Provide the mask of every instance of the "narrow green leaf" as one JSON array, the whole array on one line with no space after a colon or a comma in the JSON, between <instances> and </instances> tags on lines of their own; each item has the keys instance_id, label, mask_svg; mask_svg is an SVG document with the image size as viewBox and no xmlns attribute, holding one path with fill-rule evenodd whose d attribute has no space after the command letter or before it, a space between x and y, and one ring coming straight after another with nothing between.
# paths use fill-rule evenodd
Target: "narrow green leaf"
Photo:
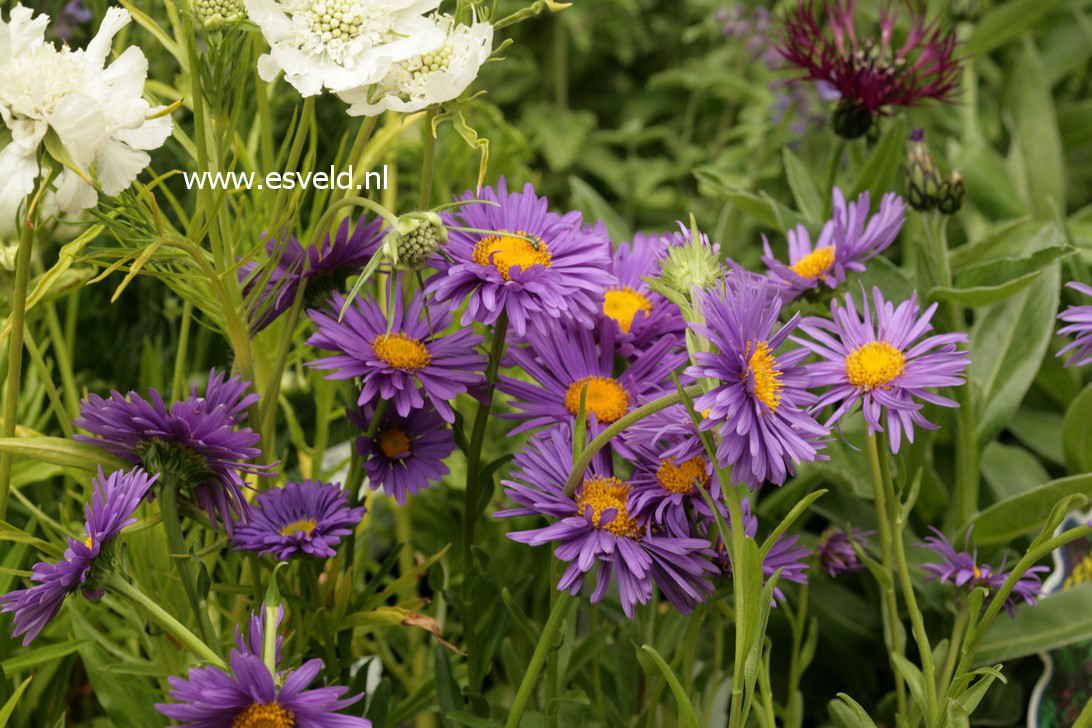
<instances>
[{"instance_id":1,"label":"narrow green leaf","mask_svg":"<svg viewBox=\"0 0 1092 728\"><path fill-rule=\"evenodd\" d=\"M0 661L0 667L5 675L12 675L64 657L73 653L92 640L85 638L83 639L72 639L62 642L30 650L24 653Z\"/></svg>"},{"instance_id":2,"label":"narrow green leaf","mask_svg":"<svg viewBox=\"0 0 1092 728\"><path fill-rule=\"evenodd\" d=\"M1042 598L1033 606L1021 605L1014 618L997 620L983 638L975 658L975 663L986 664L1006 661L1047 651L1092 638L1092 582L1077 585Z\"/></svg>"},{"instance_id":3,"label":"narrow green leaf","mask_svg":"<svg viewBox=\"0 0 1092 728\"><path fill-rule=\"evenodd\" d=\"M837 693L838 700L831 700L828 704L828 710L832 719L841 728L876 728L874 722L860 704L848 695L844 693Z\"/></svg>"},{"instance_id":4,"label":"narrow green leaf","mask_svg":"<svg viewBox=\"0 0 1092 728\"><path fill-rule=\"evenodd\" d=\"M799 157L789 146L784 146L783 151L783 160L786 177L798 209L809 219L819 223L823 217L823 200L817 183L808 168Z\"/></svg>"},{"instance_id":5,"label":"narrow green leaf","mask_svg":"<svg viewBox=\"0 0 1092 728\"><path fill-rule=\"evenodd\" d=\"M33 678L33 675L27 677L15 690L0 710L0 728L5 728L11 715L21 696L28 686Z\"/></svg>"},{"instance_id":6,"label":"narrow green leaf","mask_svg":"<svg viewBox=\"0 0 1092 728\"><path fill-rule=\"evenodd\" d=\"M965 56L981 56L1017 37L1044 17L1059 4L1061 0L1012 0L994 7L981 17L976 24L974 32L964 47Z\"/></svg>"},{"instance_id":7,"label":"narrow green leaf","mask_svg":"<svg viewBox=\"0 0 1092 728\"><path fill-rule=\"evenodd\" d=\"M1025 164L1030 207L1034 216L1041 219L1051 219L1057 210L1065 208L1065 165L1051 88L1047 81L1041 58L1031 38L1025 35L1022 54L1016 63L1014 77L1012 81L1014 93L1010 106L1013 112L1017 142Z\"/></svg>"},{"instance_id":8,"label":"narrow green leaf","mask_svg":"<svg viewBox=\"0 0 1092 728\"><path fill-rule=\"evenodd\" d=\"M891 652L890 656L897 670L909 687L914 701L923 712L928 706L926 695L925 679L920 668L904 656L896 652Z\"/></svg>"},{"instance_id":9,"label":"narrow green leaf","mask_svg":"<svg viewBox=\"0 0 1092 728\"><path fill-rule=\"evenodd\" d=\"M880 197L893 188L896 174L903 168L908 140L907 124L904 117L899 117L889 126L873 149L871 155L858 175L853 188L851 199L868 191L872 206L878 206Z\"/></svg>"},{"instance_id":10,"label":"narrow green leaf","mask_svg":"<svg viewBox=\"0 0 1092 728\"><path fill-rule=\"evenodd\" d=\"M1040 527L1060 499L1077 494L1092 498L1092 472L1048 482L1028 491L997 502L976 515L972 520L975 538L980 545L1005 543L1017 537L1030 533Z\"/></svg>"},{"instance_id":11,"label":"narrow green leaf","mask_svg":"<svg viewBox=\"0 0 1092 728\"><path fill-rule=\"evenodd\" d=\"M0 438L0 452L6 452L18 457L23 457L57 465L95 472L100 465L106 472L133 467L133 464L93 445L57 437L38 436L28 437Z\"/></svg>"},{"instance_id":12,"label":"narrow green leaf","mask_svg":"<svg viewBox=\"0 0 1092 728\"><path fill-rule=\"evenodd\" d=\"M677 676L660 654L652 645L642 645L641 650L651 658L667 682L678 703L683 724L689 728L698 728L700 724L696 713Z\"/></svg>"},{"instance_id":13,"label":"narrow green leaf","mask_svg":"<svg viewBox=\"0 0 1092 728\"><path fill-rule=\"evenodd\" d=\"M1034 281L1036 277L1053 263L1072 254L1076 250L1065 246L1054 246L1038 250L1025 258L999 258L965 269L957 278L953 287L934 288L929 294L932 301L948 301L971 307L983 307L996 304L1016 294Z\"/></svg>"}]
</instances>

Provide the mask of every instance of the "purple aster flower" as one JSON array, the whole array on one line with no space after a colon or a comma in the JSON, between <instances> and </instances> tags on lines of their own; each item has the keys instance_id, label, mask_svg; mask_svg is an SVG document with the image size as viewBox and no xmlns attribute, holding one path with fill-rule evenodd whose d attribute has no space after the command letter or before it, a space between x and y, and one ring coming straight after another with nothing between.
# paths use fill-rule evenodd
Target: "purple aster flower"
<instances>
[{"instance_id":1,"label":"purple aster flower","mask_svg":"<svg viewBox=\"0 0 1092 728\"><path fill-rule=\"evenodd\" d=\"M494 514L498 518L528 515L546 516L558 519L548 526L507 534L512 540L536 546L556 541L555 556L569 564L558 584L558 589L577 595L588 572L598 565L592 603L600 602L610 585L612 574L617 576L622 607L628 618L633 616L635 603L645 604L652 598L654 582L675 607L686 615L713 590L706 575L717 571L708 558L708 541L665 534L640 517L630 515L628 506L632 485L610 475L608 459L600 452L572 497L564 495L563 486L573 465L571 430L562 424L538 434L515 458L516 472L513 480L503 480L507 495L520 506Z\"/></svg>"},{"instance_id":2,"label":"purple aster flower","mask_svg":"<svg viewBox=\"0 0 1092 728\"><path fill-rule=\"evenodd\" d=\"M876 214L869 218L869 193L862 193L855 203L847 203L841 190L835 186L833 193L833 217L824 226L813 249L807 229L801 224L788 233L789 265L782 264L774 255L767 239L763 236L765 253L762 260L769 270L769 278L778 285L783 301L788 302L824 283L832 289L841 285L850 271L864 272L865 262L886 249L897 237L903 224L906 206L903 200L893 192L885 195Z\"/></svg>"},{"instance_id":3,"label":"purple aster flower","mask_svg":"<svg viewBox=\"0 0 1092 728\"><path fill-rule=\"evenodd\" d=\"M880 288L874 288L872 307L864 296L863 320L858 315L852 296L846 295L846 307L840 307L837 300L832 302L832 321L811 317L801 324L801 330L814 340L798 340L823 360L806 366L815 386L830 386L811 409L816 412L829 405L837 405L826 425L837 421L860 400L869 435L885 430L881 421L885 412L887 431L892 452L898 452L903 430L909 442L913 442L914 425L929 429L938 429L922 415L919 400L945 407L957 407L958 403L927 389L963 385L962 373L969 364L968 352L956 350L956 344L968 342L965 333L951 333L921 338L932 329L930 321L937 308L936 302L922 313L915 295L896 306L884 300Z\"/></svg>"},{"instance_id":4,"label":"purple aster flower","mask_svg":"<svg viewBox=\"0 0 1092 728\"><path fill-rule=\"evenodd\" d=\"M802 584L807 582L807 558L811 555L811 551L805 547L798 545L799 535L782 535L771 547L762 562L763 585L780 570L781 572L773 591L773 606L786 601L786 596L779 585L786 581ZM732 574L731 555L719 533L719 530L713 518L703 520L707 534L711 536L716 561L725 575ZM745 498L741 501L743 516L744 533L748 538L755 538L758 528L758 522L750 507L750 498ZM732 525L726 522L730 531Z\"/></svg>"},{"instance_id":5,"label":"purple aster flower","mask_svg":"<svg viewBox=\"0 0 1092 728\"><path fill-rule=\"evenodd\" d=\"M856 138L866 133L875 117L891 106L915 106L928 99L950 103L959 84L962 62L955 57L956 33L938 20L927 24L923 4L912 4L908 30L900 45L895 42L896 15L891 4L881 9L879 38L859 35L853 22L855 0L825 0L817 5L809 0L801 0L796 10L789 13L779 51L788 62L804 72L807 79L828 84L839 93L840 100L834 119L835 131L845 138ZM824 9L830 33L822 30Z\"/></svg>"},{"instance_id":6,"label":"purple aster flower","mask_svg":"<svg viewBox=\"0 0 1092 728\"><path fill-rule=\"evenodd\" d=\"M1069 324L1059 329L1058 334L1063 336L1074 335L1074 339L1060 350L1056 356L1061 357L1072 350L1073 354L1066 362L1065 366L1083 366L1092 362L1092 305L1070 306L1056 317L1060 320ZM1078 282L1068 282L1067 286L1087 296L1092 296L1092 287Z\"/></svg>"},{"instance_id":7,"label":"purple aster flower","mask_svg":"<svg viewBox=\"0 0 1092 728\"><path fill-rule=\"evenodd\" d=\"M725 282L706 292L698 292L697 303L708 325L690 324L693 331L711 341L717 351L695 353L695 365L686 369L689 376L719 380L718 386L695 400L695 409L707 413L700 429L718 431L721 437L716 454L721 467L732 467L734 479L757 489L765 480L781 485L794 470L795 463L823 458L818 452L828 431L802 409L817 400L807 389L809 378L800 363L809 353L801 348L778 354L778 350L798 323L798 315L775 332L781 305L762 278L734 274Z\"/></svg>"},{"instance_id":8,"label":"purple aster flower","mask_svg":"<svg viewBox=\"0 0 1092 728\"><path fill-rule=\"evenodd\" d=\"M79 589L87 599L98 600L103 594L105 581L113 571L115 563L113 542L125 527L135 522L134 512L156 478L137 468L129 472L117 471L105 476L100 466L94 481L91 502L85 506L85 540L70 538L62 560L53 564L42 562L35 564L31 578L37 585L0 596L0 612L14 612L13 638L24 634L23 645L28 645L57 614L67 596Z\"/></svg>"},{"instance_id":9,"label":"purple aster flower","mask_svg":"<svg viewBox=\"0 0 1092 728\"><path fill-rule=\"evenodd\" d=\"M339 353L307 363L309 367L334 371L327 379L363 378L363 387L358 399L361 406L380 397L391 402L401 416L426 406L422 391L446 422L454 422L454 412L449 401L483 382L486 357L475 349L483 340L468 327L446 335L440 333L450 325L453 316L445 306L425 307L423 295L415 292L407 308L399 288L395 298L392 324L373 297L357 297L339 324L338 315L344 304L344 297L335 292L329 309L307 311L319 329L307 340L311 346Z\"/></svg>"},{"instance_id":10,"label":"purple aster flower","mask_svg":"<svg viewBox=\"0 0 1092 728\"><path fill-rule=\"evenodd\" d=\"M348 495L339 484L328 484L313 479L300 482L287 482L283 488L271 489L256 495L257 507L251 509L251 522L236 525L233 540L238 549L273 555L279 561L286 561L299 551L321 558L336 556L335 548L343 536L347 536L360 521L366 509L362 507L351 508L348 503Z\"/></svg>"},{"instance_id":11,"label":"purple aster flower","mask_svg":"<svg viewBox=\"0 0 1092 728\"><path fill-rule=\"evenodd\" d=\"M309 660L297 669L281 671L273 676L255 648L261 645L265 627L263 615L259 620L252 617L247 641L238 635L238 649L233 649L229 655L230 673L216 667L190 668L187 679L168 677L172 689L169 694L177 703L156 704L157 711L183 724L203 728L370 728L371 721L337 712L359 701L362 695L342 698L349 689L342 686L329 686L310 690L306 689L322 669L323 663L320 659Z\"/></svg>"},{"instance_id":12,"label":"purple aster flower","mask_svg":"<svg viewBox=\"0 0 1092 728\"><path fill-rule=\"evenodd\" d=\"M404 417L389 410L385 411L373 438L366 435L375 410L370 404L358 409L347 409L348 420L364 433L356 439L356 451L362 456L371 488L375 490L382 486L386 494L394 498L400 505L405 503L407 496L428 488L431 483L438 482L450 471L443 461L455 450L455 439L451 429L432 407L414 410Z\"/></svg>"},{"instance_id":13,"label":"purple aster flower","mask_svg":"<svg viewBox=\"0 0 1092 728\"><path fill-rule=\"evenodd\" d=\"M245 282L244 293L253 334L261 331L292 306L300 285L306 281L305 301L310 305L322 305L332 291L343 291L348 278L360 272L380 248L384 240L384 222L379 219L370 221L362 216L350 233L350 222L347 217L341 224L332 242L328 233L320 245L310 245L305 248L294 236L290 236L281 243L271 238L265 246L270 258L268 273L265 268L252 261L241 266L239 273L241 280Z\"/></svg>"},{"instance_id":14,"label":"purple aster flower","mask_svg":"<svg viewBox=\"0 0 1092 728\"><path fill-rule=\"evenodd\" d=\"M868 540L875 532L853 528L848 532L840 528L834 527L824 532L816 551L816 555L820 564L833 579L841 574L857 571L864 568L864 563L860 561L856 551L853 547L854 542L863 548L867 547Z\"/></svg>"},{"instance_id":15,"label":"purple aster flower","mask_svg":"<svg viewBox=\"0 0 1092 728\"><path fill-rule=\"evenodd\" d=\"M583 228L579 211L559 215L548 211L548 200L537 196L530 183L520 192L509 194L503 177L495 188L485 187L478 194L468 190L460 199L464 201L485 200L499 204L465 204L456 214L444 213L446 225L493 232L483 233L449 228L449 242L444 251L453 262L436 255L431 263L440 271L429 282L427 291L441 301L468 302L461 323L465 326L474 320L493 325L504 311L516 334L524 337L528 324L544 335L560 320L571 319L590 327L601 309L605 289L616 283L610 272L609 245L600 228Z\"/></svg>"},{"instance_id":16,"label":"purple aster flower","mask_svg":"<svg viewBox=\"0 0 1092 728\"><path fill-rule=\"evenodd\" d=\"M76 435L75 439L96 445L142 466L150 472L168 474L189 488L194 501L207 512L214 525L222 521L230 534L235 521L247 519L249 510L242 491L245 484L243 474L269 475L272 466L244 462L259 455L260 436L248 427L242 427L247 409L258 400L258 395L245 393L249 385L237 378L226 379L214 369L209 374L205 395L200 397L195 386L188 398L174 402L168 409L157 389L149 389L146 399L131 390L126 397L113 390L108 400L93 394L81 402L81 415L73 422L93 435Z\"/></svg>"},{"instance_id":17,"label":"purple aster flower","mask_svg":"<svg viewBox=\"0 0 1092 728\"><path fill-rule=\"evenodd\" d=\"M995 572L989 564L977 564L977 546L971 550L971 529L968 530L963 551L956 551L951 542L937 528L929 527L935 535L926 537L924 545L934 552L939 559L936 563L926 563L921 566L929 575L930 579L945 583L950 582L957 587L965 587L968 592L979 586L985 587L994 596L1009 577L1009 573L1004 571L1005 563ZM1032 606L1041 592L1041 574L1050 570L1045 566L1032 566L1016 583L1002 607L1012 616L1020 598Z\"/></svg>"},{"instance_id":18,"label":"purple aster flower","mask_svg":"<svg viewBox=\"0 0 1092 728\"><path fill-rule=\"evenodd\" d=\"M619 352L628 357L645 350L662 338L675 339L680 346L684 345L685 323L678 308L662 296L650 290L643 278L656 276L659 269L659 254L662 244L658 236L637 233L631 243L622 241L612 253L611 270L618 282L606 290L602 314L617 323L616 339Z\"/></svg>"},{"instance_id":19,"label":"purple aster flower","mask_svg":"<svg viewBox=\"0 0 1092 728\"><path fill-rule=\"evenodd\" d=\"M527 420L511 432L514 434L560 422L573 424L579 412L581 393L585 392L585 410L593 433L616 421L643 401L664 391L670 384L671 372L686 360L685 353L675 351L675 338L661 338L634 359L619 376L615 376L618 328L613 321L602 319L594 331L574 325L556 327L551 333L545 335L531 329L527 335L527 346L509 350L507 365L519 368L533 379L535 383L504 376L499 379L498 389L516 398L510 404L521 412L499 416Z\"/></svg>"}]
</instances>

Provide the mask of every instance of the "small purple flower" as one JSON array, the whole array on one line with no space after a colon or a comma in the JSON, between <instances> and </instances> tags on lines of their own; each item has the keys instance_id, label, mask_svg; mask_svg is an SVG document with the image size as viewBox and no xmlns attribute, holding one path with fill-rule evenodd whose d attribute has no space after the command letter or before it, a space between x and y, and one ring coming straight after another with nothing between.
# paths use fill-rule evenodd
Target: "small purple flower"
<instances>
[{"instance_id":1,"label":"small purple flower","mask_svg":"<svg viewBox=\"0 0 1092 728\"><path fill-rule=\"evenodd\" d=\"M950 582L957 587L965 588L969 592L980 585L990 592L992 598L1010 576L1004 571L1005 563L995 572L989 564L977 564L977 546L970 551L966 550L971 548L971 529L967 533L964 551L956 551L951 542L937 528L929 527L935 535L926 537L924 545L933 551L940 560L935 563L925 563L922 567L932 579L945 583ZM1041 591L1041 574L1050 570L1045 566L1032 566L1016 583L1002 607L1012 616L1020 599L1030 605L1034 604Z\"/></svg>"},{"instance_id":2,"label":"small purple flower","mask_svg":"<svg viewBox=\"0 0 1092 728\"><path fill-rule=\"evenodd\" d=\"M609 246L601 227L583 227L581 214L573 211L560 216L548 210L548 200L537 196L529 183L520 192L509 194L506 182L502 177L495 188L484 187L479 194L469 190L460 199L467 202L456 214L444 213L444 221L449 227L449 243L443 250L448 258L435 255L431 263L439 272L429 280L427 291L439 300L468 305L460 322L465 326L474 320L493 325L504 311L517 335L523 337L529 324L541 334L546 334L561 320L574 320L585 326L591 326L602 305L605 290L616 282L610 272ZM473 204L473 200L484 200L498 204ZM462 227L491 232L474 232L456 228Z\"/></svg>"},{"instance_id":3,"label":"small purple flower","mask_svg":"<svg viewBox=\"0 0 1092 728\"><path fill-rule=\"evenodd\" d=\"M536 435L515 457L516 470L512 480L503 480L507 495L520 506L494 514L498 518L529 515L547 516L558 520L545 527L507 534L514 541L534 545L558 542L553 554L569 564L557 588L575 595L581 590L586 574L598 565L592 603L600 602L604 595L616 574L624 614L632 619L636 603L646 604L652 597L654 583L675 607L686 615L713 590L707 576L717 570L709 561L708 541L660 533L645 520L629 513L627 506L632 486L609 474L609 463L602 452L592 464L572 497L564 495L563 486L573 465L571 430L562 424Z\"/></svg>"},{"instance_id":4,"label":"small purple flower","mask_svg":"<svg viewBox=\"0 0 1092 728\"><path fill-rule=\"evenodd\" d=\"M1061 357L1072 351L1072 355L1066 362L1064 366L1083 366L1092 362L1092 305L1073 305L1058 315L1058 319L1068 324L1058 330L1058 334L1063 336L1074 335L1073 340L1066 345L1058 352L1057 356ZM1092 296L1092 287L1078 282L1068 282L1067 286L1087 296Z\"/></svg>"},{"instance_id":5,"label":"small purple flower","mask_svg":"<svg viewBox=\"0 0 1092 728\"><path fill-rule=\"evenodd\" d=\"M468 327L446 335L441 333L452 323L451 313L443 306L426 307L420 291L414 294L408 306L404 305L400 287L395 299L391 325L373 297L358 297L346 311L342 322L337 320L344 303L344 297L335 292L329 309L307 311L319 329L307 340L310 345L338 354L309 362L305 366L334 371L327 379L363 378L363 385L357 404L364 405L379 397L389 400L399 415L406 416L413 410L425 407L425 395L446 422L454 422L454 412L449 401L483 382L486 357L475 349L483 340Z\"/></svg>"},{"instance_id":6,"label":"small purple flower","mask_svg":"<svg viewBox=\"0 0 1092 728\"><path fill-rule=\"evenodd\" d=\"M306 282L305 301L311 305L322 305L332 292L344 290L347 279L361 271L381 247L384 240L384 222L378 219L369 222L366 217L361 217L350 234L350 220L345 218L332 241L328 233L321 244L304 247L293 235L281 242L271 238L265 246L270 258L268 269L252 261L242 265L238 274L244 283L244 296L253 334L261 331L292 306L300 285Z\"/></svg>"},{"instance_id":7,"label":"small purple flower","mask_svg":"<svg viewBox=\"0 0 1092 728\"><path fill-rule=\"evenodd\" d=\"M374 491L380 487L401 505L405 503L407 496L428 488L431 483L438 482L450 471L443 461L455 450L454 433L432 407L412 411L406 418L387 410L382 417L374 437L370 438L364 433L355 442L357 452L365 458L364 463L370 486ZM360 409L346 409L348 420L366 434L374 414L374 409L370 404Z\"/></svg>"},{"instance_id":8,"label":"small purple flower","mask_svg":"<svg viewBox=\"0 0 1092 728\"><path fill-rule=\"evenodd\" d=\"M342 698L349 689L341 686L329 686L310 690L306 689L322 669L323 663L320 659L307 660L300 668L271 673L256 648L261 644L265 626L263 617L250 619L248 641L238 635L238 649L231 650L229 657L230 673L216 667L190 668L187 679L172 676L167 679L172 688L169 694L177 703L155 704L156 711L185 725L205 728L371 728L371 721L337 712L359 701L362 695Z\"/></svg>"},{"instance_id":9,"label":"small purple flower","mask_svg":"<svg viewBox=\"0 0 1092 728\"><path fill-rule=\"evenodd\" d=\"M859 35L853 22L855 0L825 0L819 3L802 0L786 19L783 38L778 50L789 63L804 72L806 79L827 84L838 92L840 101L834 120L835 130L844 138L854 138L865 134L875 117L891 106L915 106L928 99L950 103L959 84L962 63L955 55L956 33L938 20L927 24L922 4L912 5L908 31L899 46L895 44L896 15L892 6L885 6L880 12L880 31L878 39ZM823 32L823 8L831 31Z\"/></svg>"},{"instance_id":10,"label":"small purple flower","mask_svg":"<svg viewBox=\"0 0 1092 728\"><path fill-rule=\"evenodd\" d=\"M631 242L620 242L612 254L611 271L618 281L606 290L602 314L617 324L617 346L620 353L629 358L645 350L663 338L674 338L680 346L684 345L685 323L678 308L662 296L651 291L643 278L655 276L659 269L659 254L662 244L658 236L637 233Z\"/></svg>"},{"instance_id":11,"label":"small purple flower","mask_svg":"<svg viewBox=\"0 0 1092 728\"><path fill-rule=\"evenodd\" d=\"M821 282L834 289L845 282L848 273L852 271L863 272L865 262L882 252L896 239L903 225L906 206L903 200L893 192L883 196L878 212L869 219L869 196L867 192L861 194L856 202L847 204L842 191L836 187L833 192L833 218L825 224L813 249L807 229L801 224L788 233L789 264L785 265L775 257L768 241L764 236L764 255L761 260L769 270L768 277L778 286L783 301L787 303L804 293L818 287Z\"/></svg>"},{"instance_id":12,"label":"small purple flower","mask_svg":"<svg viewBox=\"0 0 1092 728\"><path fill-rule=\"evenodd\" d=\"M343 537L349 535L362 518L366 508L349 506L347 494L337 485L314 480L305 480L301 482L287 482L283 488L271 489L256 495L257 507L251 509L250 523L236 525L233 540L238 549L273 555L279 561L286 561L299 551L320 558L336 556L335 548Z\"/></svg>"},{"instance_id":13,"label":"small purple flower","mask_svg":"<svg viewBox=\"0 0 1092 728\"><path fill-rule=\"evenodd\" d=\"M98 600L103 594L105 581L113 571L115 563L113 542L123 529L136 521L133 514L156 478L137 468L129 472L117 471L105 476L100 466L97 478L92 480L93 490L91 502L85 506L85 540L70 538L62 560L53 564L42 562L35 564L31 578L37 585L0 596L0 612L15 612L13 638L25 634L22 645L27 646L57 614L67 596L79 589L87 599Z\"/></svg>"},{"instance_id":14,"label":"small purple flower","mask_svg":"<svg viewBox=\"0 0 1092 728\"><path fill-rule=\"evenodd\" d=\"M865 565L859 559L856 551L853 546L854 542L862 548L867 548L868 540L875 532L853 528L848 532L840 528L834 527L824 533L816 550L816 555L820 564L833 579L842 574L862 570Z\"/></svg>"},{"instance_id":15,"label":"small purple flower","mask_svg":"<svg viewBox=\"0 0 1092 728\"><path fill-rule=\"evenodd\" d=\"M96 445L142 466L151 473L168 473L189 488L195 502L207 511L213 524L223 522L230 534L235 521L248 519L248 509L242 490L245 484L243 474L269 475L272 467L244 462L259 455L259 435L248 427L242 427L247 409L258 400L258 394L245 394L249 384L237 378L226 379L214 369L209 374L205 395L199 397L195 386L188 398L174 402L168 409L157 389L149 389L146 400L133 390L126 397L114 390L108 400L92 393L81 404L81 415L73 422L93 436L76 435L75 439Z\"/></svg>"},{"instance_id":16,"label":"small purple flower","mask_svg":"<svg viewBox=\"0 0 1092 728\"><path fill-rule=\"evenodd\" d=\"M884 300L880 288L873 288L873 306L865 299L861 319L851 295L846 296L844 308L832 301L832 321L811 317L802 322L800 328L813 340L797 340L823 360L806 366L814 385L830 387L811 408L814 413L829 405L837 405L826 425L837 421L860 400L869 435L885 431L881 421L885 412L891 451L897 454L903 431L912 444L915 425L928 429L938 429L922 415L919 400L945 407L958 407L957 403L928 389L963 385L962 373L969 364L968 352L956 350L956 344L968 342L965 333L951 333L921 338L932 329L930 321L937 308L936 302L922 313L915 295L897 306Z\"/></svg>"},{"instance_id":17,"label":"small purple flower","mask_svg":"<svg viewBox=\"0 0 1092 728\"><path fill-rule=\"evenodd\" d=\"M734 479L756 489L766 480L781 485L794 470L794 464L823 458L818 452L828 431L801 408L813 404L817 398L807 390L809 379L800 363L809 353L801 348L778 354L778 350L798 323L797 315L775 333L781 306L767 282L754 276L731 274L727 282L697 296L697 304L708 325L691 324L692 330L713 343L717 351L695 353L695 365L687 369L688 376L719 380L718 386L695 400L695 410L707 412L701 430L718 430L721 436L716 455L722 467L732 467Z\"/></svg>"}]
</instances>

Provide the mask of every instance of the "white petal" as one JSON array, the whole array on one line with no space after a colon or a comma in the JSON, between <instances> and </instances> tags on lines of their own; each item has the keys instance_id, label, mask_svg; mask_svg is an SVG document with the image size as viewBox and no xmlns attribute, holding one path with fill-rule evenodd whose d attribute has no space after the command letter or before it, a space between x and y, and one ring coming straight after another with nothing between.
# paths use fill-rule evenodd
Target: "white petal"
<instances>
[{"instance_id":1,"label":"white petal","mask_svg":"<svg viewBox=\"0 0 1092 728\"><path fill-rule=\"evenodd\" d=\"M102 110L87 97L82 94L73 94L61 99L50 119L50 125L57 134L68 153L75 162L87 167L96 158L106 140L105 121Z\"/></svg>"},{"instance_id":2,"label":"white petal","mask_svg":"<svg viewBox=\"0 0 1092 728\"><path fill-rule=\"evenodd\" d=\"M107 58L110 54L113 38L121 29L130 22L131 16L127 10L116 7L109 7L96 35L88 44L85 51L85 58L97 69L102 69Z\"/></svg>"},{"instance_id":3,"label":"white petal","mask_svg":"<svg viewBox=\"0 0 1092 728\"><path fill-rule=\"evenodd\" d=\"M17 228L17 211L22 202L33 192L35 179L37 174L37 165L33 153L27 154L23 148L15 144L8 144L0 153L0 238L11 238Z\"/></svg>"},{"instance_id":4,"label":"white petal","mask_svg":"<svg viewBox=\"0 0 1092 728\"><path fill-rule=\"evenodd\" d=\"M152 119L146 119L140 127L133 129L122 129L117 131L112 135L113 139L120 141L135 149L151 150L161 147L172 132L173 122L169 116L162 116ZM149 110L149 114L154 114L167 107L159 106Z\"/></svg>"},{"instance_id":5,"label":"white petal","mask_svg":"<svg viewBox=\"0 0 1092 728\"><path fill-rule=\"evenodd\" d=\"M97 202L97 194L94 188L86 183L77 175L69 169L64 169L60 175L53 199L60 213L71 213L81 211L94 206Z\"/></svg>"},{"instance_id":6,"label":"white petal","mask_svg":"<svg viewBox=\"0 0 1092 728\"><path fill-rule=\"evenodd\" d=\"M96 171L97 179L104 193L109 196L114 196L128 188L140 173L150 162L150 157L146 152L132 149L126 145L111 138L107 143L96 164Z\"/></svg>"}]
</instances>

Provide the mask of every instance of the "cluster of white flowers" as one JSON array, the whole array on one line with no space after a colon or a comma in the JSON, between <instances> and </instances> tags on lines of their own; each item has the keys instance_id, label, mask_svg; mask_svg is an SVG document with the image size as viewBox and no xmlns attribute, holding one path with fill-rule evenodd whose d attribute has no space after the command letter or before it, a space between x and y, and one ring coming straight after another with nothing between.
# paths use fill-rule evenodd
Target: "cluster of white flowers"
<instances>
[{"instance_id":1,"label":"cluster of white flowers","mask_svg":"<svg viewBox=\"0 0 1092 728\"><path fill-rule=\"evenodd\" d=\"M374 115L388 109L411 112L454 99L468 87L491 52L493 31L492 24L474 21L472 25L457 25L451 16L434 12L441 0L245 0L250 20L259 26L271 49L259 59L259 76L270 82L279 73L305 97L329 90L350 104L351 115Z\"/></svg>"},{"instance_id":2,"label":"cluster of white flowers","mask_svg":"<svg viewBox=\"0 0 1092 728\"><path fill-rule=\"evenodd\" d=\"M20 5L12 9L8 23L0 19L0 115L11 137L0 152L0 237L13 233L17 209L33 190L39 174L38 153L43 144L55 158L50 166L65 165L45 203L61 213L73 213L96 205L98 193L88 180L94 179L105 194L113 196L127 188L151 160L146 151L160 147L171 133L172 121L142 98L149 64L139 47L130 47L107 66L113 38L131 20L128 11L118 8L109 9L96 35L84 49L59 48L44 39L49 17L45 15L34 17L31 10Z\"/></svg>"}]
</instances>

